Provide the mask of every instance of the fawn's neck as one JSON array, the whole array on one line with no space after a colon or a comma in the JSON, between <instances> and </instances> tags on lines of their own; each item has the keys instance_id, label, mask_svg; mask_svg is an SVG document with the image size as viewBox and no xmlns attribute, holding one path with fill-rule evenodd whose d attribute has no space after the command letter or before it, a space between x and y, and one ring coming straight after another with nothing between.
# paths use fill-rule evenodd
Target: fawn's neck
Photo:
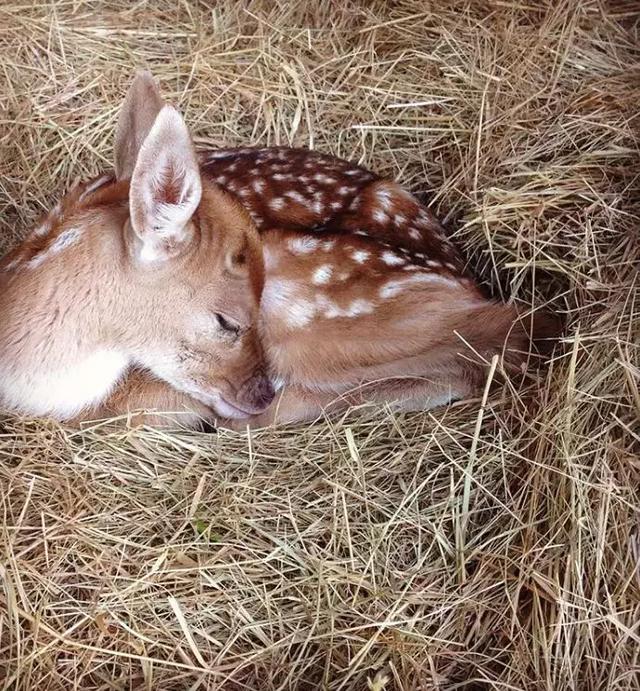
<instances>
[{"instance_id":1,"label":"fawn's neck","mask_svg":"<svg viewBox=\"0 0 640 691\"><path fill-rule=\"evenodd\" d=\"M69 418L104 398L127 369L133 357L126 346L134 337L129 332L135 322L135 296L126 290L126 255L122 231L124 215L106 208L77 228L77 239L73 244L35 260L29 259L0 274L0 404L33 415L50 415L60 418Z\"/></svg>"}]
</instances>

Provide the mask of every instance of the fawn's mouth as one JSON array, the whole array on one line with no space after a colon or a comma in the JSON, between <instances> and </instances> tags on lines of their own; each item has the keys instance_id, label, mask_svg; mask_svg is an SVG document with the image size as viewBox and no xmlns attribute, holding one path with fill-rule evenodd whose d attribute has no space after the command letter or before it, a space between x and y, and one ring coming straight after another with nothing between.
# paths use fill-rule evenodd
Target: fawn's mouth
<instances>
[{"instance_id":1,"label":"fawn's mouth","mask_svg":"<svg viewBox=\"0 0 640 691\"><path fill-rule=\"evenodd\" d=\"M238 419L242 419L250 417L254 412L249 412L229 402L221 396L218 395L215 401L212 401L211 405L219 415L227 418Z\"/></svg>"},{"instance_id":2,"label":"fawn's mouth","mask_svg":"<svg viewBox=\"0 0 640 691\"><path fill-rule=\"evenodd\" d=\"M248 403L244 403L240 404L234 397L232 402L215 389L207 391L200 386L190 386L185 390L191 395L212 409L217 414L222 417L233 419L245 419L262 412L269 406L267 405L256 405ZM268 403L272 402L270 397Z\"/></svg>"},{"instance_id":3,"label":"fawn's mouth","mask_svg":"<svg viewBox=\"0 0 640 691\"><path fill-rule=\"evenodd\" d=\"M230 402L226 399L218 392L205 391L200 386L191 386L184 389L187 393L195 398L213 410L218 415L222 417L236 419L244 419L249 417L255 412L250 410L246 410L236 404Z\"/></svg>"}]
</instances>

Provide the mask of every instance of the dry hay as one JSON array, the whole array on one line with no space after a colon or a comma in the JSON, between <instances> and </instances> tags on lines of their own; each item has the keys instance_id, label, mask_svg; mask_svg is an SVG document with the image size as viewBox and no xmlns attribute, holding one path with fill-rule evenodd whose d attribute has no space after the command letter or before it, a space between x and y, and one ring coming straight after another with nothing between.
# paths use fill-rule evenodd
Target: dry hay
<instances>
[{"instance_id":1,"label":"dry hay","mask_svg":"<svg viewBox=\"0 0 640 691\"><path fill-rule=\"evenodd\" d=\"M636 689L640 644L638 501L639 328L637 296L638 258L640 61L637 3L569 0L546 2L231 2L25 2L0 5L1 241L6 249L74 178L109 164L115 115L135 64L151 67L169 98L180 103L201 144L287 143L308 145L364 162L430 199L464 247L478 275L500 293L566 313L566 338L552 365L527 382L507 385L489 397L432 413L398 417L386 412L253 435L82 431L5 416L0 423L1 556L0 561L0 675L3 689L464 689Z\"/></svg>"}]
</instances>

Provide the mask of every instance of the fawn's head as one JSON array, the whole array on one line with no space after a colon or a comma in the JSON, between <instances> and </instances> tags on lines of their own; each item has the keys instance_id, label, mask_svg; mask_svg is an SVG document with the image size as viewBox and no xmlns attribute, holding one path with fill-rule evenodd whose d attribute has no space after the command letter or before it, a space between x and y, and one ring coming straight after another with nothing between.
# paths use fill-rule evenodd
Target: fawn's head
<instances>
[{"instance_id":1,"label":"fawn's head","mask_svg":"<svg viewBox=\"0 0 640 691\"><path fill-rule=\"evenodd\" d=\"M191 139L180 113L163 102L149 73L138 73L125 100L118 125L115 149L115 171L117 180L129 180L129 214L123 225L126 267L132 290L142 295L141 336L137 360L167 382L205 402L229 418L263 410L273 399L273 391L266 374L264 356L257 329L259 305L264 282L264 271L261 241L250 217L238 202L201 176Z\"/></svg>"},{"instance_id":2,"label":"fawn's head","mask_svg":"<svg viewBox=\"0 0 640 691\"><path fill-rule=\"evenodd\" d=\"M117 128L115 148L115 179L107 177L71 191L28 238L2 261L1 282L15 297L2 296L2 328L0 332L1 398L26 412L47 412L58 418L100 402L129 365L147 369L177 389L196 397L225 417L240 417L263 410L273 398L257 327L264 272L261 240L249 216L238 202L201 175L192 142L180 113L163 102L149 73L138 73L126 97ZM86 371L73 388L70 383L75 374Z\"/></svg>"}]
</instances>

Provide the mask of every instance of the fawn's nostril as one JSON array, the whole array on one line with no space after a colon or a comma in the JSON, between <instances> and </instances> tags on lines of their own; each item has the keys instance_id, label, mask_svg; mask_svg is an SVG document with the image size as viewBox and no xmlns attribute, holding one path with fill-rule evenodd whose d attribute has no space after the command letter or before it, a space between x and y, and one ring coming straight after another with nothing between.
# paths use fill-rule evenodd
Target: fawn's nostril
<instances>
[{"instance_id":1,"label":"fawn's nostril","mask_svg":"<svg viewBox=\"0 0 640 691\"><path fill-rule=\"evenodd\" d=\"M273 385L270 380L263 372L252 376L244 384L239 392L239 398L243 400L246 405L259 410L263 410L268 407L275 397L275 391Z\"/></svg>"},{"instance_id":2,"label":"fawn's nostril","mask_svg":"<svg viewBox=\"0 0 640 691\"><path fill-rule=\"evenodd\" d=\"M272 402L275 396L275 390L272 383L269 378L265 376L263 379L260 389L260 393L262 401L262 404L266 407Z\"/></svg>"}]
</instances>

